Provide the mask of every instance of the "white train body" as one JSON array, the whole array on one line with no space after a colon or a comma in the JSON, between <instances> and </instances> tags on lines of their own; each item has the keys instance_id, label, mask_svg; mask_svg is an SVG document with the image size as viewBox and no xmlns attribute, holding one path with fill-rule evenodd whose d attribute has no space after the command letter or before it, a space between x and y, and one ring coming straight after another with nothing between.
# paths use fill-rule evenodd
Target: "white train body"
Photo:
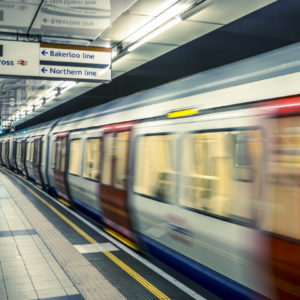
<instances>
[{"instance_id":1,"label":"white train body","mask_svg":"<svg viewBox=\"0 0 300 300\"><path fill-rule=\"evenodd\" d=\"M150 252L224 298L243 296L251 298L260 295L273 298L278 288L271 285L273 270L270 254L274 250L261 232L271 232L269 225L262 225L268 205L266 158L270 147L266 122L269 101L273 99L293 99L295 107L300 100L300 43L213 70L207 71L196 75L68 116L55 121L1 138L1 158L3 165L10 167L34 180L70 205L74 205L102 221L106 230L129 244ZM34 172L35 142L38 138L41 156ZM21 163L21 140L26 142L26 171ZM16 154L12 152L14 140L18 143ZM37 181L38 169L41 175ZM291 237L297 240L297 233ZM9 141L10 147L4 146Z\"/></svg>"}]
</instances>

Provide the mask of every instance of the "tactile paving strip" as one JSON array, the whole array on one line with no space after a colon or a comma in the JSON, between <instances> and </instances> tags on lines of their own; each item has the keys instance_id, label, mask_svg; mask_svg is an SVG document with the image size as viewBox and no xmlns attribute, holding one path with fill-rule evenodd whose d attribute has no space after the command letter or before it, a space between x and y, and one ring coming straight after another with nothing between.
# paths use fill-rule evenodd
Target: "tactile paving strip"
<instances>
[{"instance_id":1,"label":"tactile paving strip","mask_svg":"<svg viewBox=\"0 0 300 300\"><path fill-rule=\"evenodd\" d=\"M74 245L74 246L80 253L84 254L91 253L95 253L109 251L118 251L119 249L112 244L110 243L103 243L99 244L90 244L78 245Z\"/></svg>"},{"instance_id":2,"label":"tactile paving strip","mask_svg":"<svg viewBox=\"0 0 300 300\"><path fill-rule=\"evenodd\" d=\"M13 195L11 196L26 216L36 231L43 240L64 270L69 276L80 292L85 299L104 299L102 300L113 299L120 300L125 298L111 283L107 281L105 277L81 254L76 249L36 208L4 175L0 173L0 179L5 185L8 191L13 191Z\"/></svg>"}]
</instances>

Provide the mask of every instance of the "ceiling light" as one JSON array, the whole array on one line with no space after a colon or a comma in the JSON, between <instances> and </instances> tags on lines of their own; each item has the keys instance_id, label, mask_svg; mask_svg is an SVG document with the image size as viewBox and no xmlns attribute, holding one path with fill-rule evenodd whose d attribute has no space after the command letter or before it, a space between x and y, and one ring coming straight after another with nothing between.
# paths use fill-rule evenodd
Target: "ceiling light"
<instances>
[{"instance_id":1,"label":"ceiling light","mask_svg":"<svg viewBox=\"0 0 300 300\"><path fill-rule=\"evenodd\" d=\"M42 42L50 43L61 44L81 45L89 46L91 43L91 41L87 40L80 39L62 38L58 37L44 36L42 38Z\"/></svg>"},{"instance_id":2,"label":"ceiling light","mask_svg":"<svg viewBox=\"0 0 300 300\"><path fill-rule=\"evenodd\" d=\"M70 81L66 87L61 90L61 94L65 93L65 92L73 87L78 83L74 81Z\"/></svg>"},{"instance_id":3,"label":"ceiling light","mask_svg":"<svg viewBox=\"0 0 300 300\"><path fill-rule=\"evenodd\" d=\"M124 42L128 42L133 43L154 30L168 21L175 17L179 15L186 10L192 5L190 4L182 4L180 3L173 6L149 22L127 38Z\"/></svg>"},{"instance_id":4,"label":"ceiling light","mask_svg":"<svg viewBox=\"0 0 300 300\"><path fill-rule=\"evenodd\" d=\"M32 112L34 108L33 105L28 105L27 108L27 112L30 113Z\"/></svg>"},{"instance_id":5,"label":"ceiling light","mask_svg":"<svg viewBox=\"0 0 300 300\"><path fill-rule=\"evenodd\" d=\"M113 48L111 54L112 52L112 58L111 56L112 59L118 55L119 53L117 48L115 48L117 47Z\"/></svg>"},{"instance_id":6,"label":"ceiling light","mask_svg":"<svg viewBox=\"0 0 300 300\"><path fill-rule=\"evenodd\" d=\"M55 95L53 95L53 96L47 99L46 98L46 103L47 103L54 99L55 97Z\"/></svg>"},{"instance_id":7,"label":"ceiling light","mask_svg":"<svg viewBox=\"0 0 300 300\"><path fill-rule=\"evenodd\" d=\"M165 31L174 26L180 22L181 22L181 18L179 17L177 17L156 30L152 32L128 48L128 52L130 52L134 50L147 42L160 34Z\"/></svg>"},{"instance_id":8,"label":"ceiling light","mask_svg":"<svg viewBox=\"0 0 300 300\"><path fill-rule=\"evenodd\" d=\"M168 1L163 1L162 5L161 5L155 9L156 10L150 12L150 14L156 16L163 12L163 11L167 9L176 2L179 0L170 0Z\"/></svg>"},{"instance_id":9,"label":"ceiling light","mask_svg":"<svg viewBox=\"0 0 300 300\"><path fill-rule=\"evenodd\" d=\"M42 103L35 105L35 110L41 107L42 105Z\"/></svg>"},{"instance_id":10,"label":"ceiling light","mask_svg":"<svg viewBox=\"0 0 300 300\"><path fill-rule=\"evenodd\" d=\"M75 83L77 82L74 81L63 81L59 86L58 84L59 88L61 88L62 89L69 86L70 84Z\"/></svg>"},{"instance_id":11,"label":"ceiling light","mask_svg":"<svg viewBox=\"0 0 300 300\"><path fill-rule=\"evenodd\" d=\"M108 70L110 69L110 65L100 71L97 72L97 74L98 76L103 74Z\"/></svg>"}]
</instances>

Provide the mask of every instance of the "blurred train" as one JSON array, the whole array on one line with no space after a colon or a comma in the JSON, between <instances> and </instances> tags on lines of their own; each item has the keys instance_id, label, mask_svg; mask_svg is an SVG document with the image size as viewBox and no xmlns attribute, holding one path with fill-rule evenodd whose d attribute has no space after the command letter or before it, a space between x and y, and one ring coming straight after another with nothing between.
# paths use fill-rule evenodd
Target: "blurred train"
<instances>
[{"instance_id":1,"label":"blurred train","mask_svg":"<svg viewBox=\"0 0 300 300\"><path fill-rule=\"evenodd\" d=\"M105 230L130 246L150 253L221 297L229 299L284 298L300 298L300 77L300 42L296 44L170 83L40 125L1 137L1 165L19 172L56 196L67 205L77 207L102 222Z\"/></svg>"}]
</instances>

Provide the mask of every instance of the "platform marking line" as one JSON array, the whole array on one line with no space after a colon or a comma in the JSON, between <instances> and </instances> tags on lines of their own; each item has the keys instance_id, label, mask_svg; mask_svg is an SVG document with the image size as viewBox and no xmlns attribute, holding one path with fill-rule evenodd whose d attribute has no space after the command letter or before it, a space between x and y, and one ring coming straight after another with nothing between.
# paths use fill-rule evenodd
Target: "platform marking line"
<instances>
[{"instance_id":1,"label":"platform marking line","mask_svg":"<svg viewBox=\"0 0 300 300\"><path fill-rule=\"evenodd\" d=\"M83 223L105 238L132 257L143 264L162 277L194 299L197 300L205 300L206 298L200 295L196 292L184 284L149 261L139 255L134 251L127 247L116 239L111 236L84 218L74 211L67 207L47 193L43 190L39 190L40 194L41 193L50 200L54 202L67 212L71 214ZM33 186L31 187L37 189L35 185L31 181L26 181L27 184ZM19 177L21 175L12 174Z\"/></svg>"},{"instance_id":2,"label":"platform marking line","mask_svg":"<svg viewBox=\"0 0 300 300\"><path fill-rule=\"evenodd\" d=\"M149 291L159 299L164 300L172 300L159 290L148 281L119 259L115 255L108 251L101 252L102 253L137 281ZM29 191L38 199L42 202L55 213L71 227L92 244L98 244L98 242L85 232L81 229L75 224L61 213L54 207L46 201L21 181L15 177L15 180L25 187ZM9 172L4 171L9 175L12 176Z\"/></svg>"},{"instance_id":3,"label":"platform marking line","mask_svg":"<svg viewBox=\"0 0 300 300\"><path fill-rule=\"evenodd\" d=\"M78 251L79 252L83 254L93 253L97 253L110 251L118 251L120 250L111 243L99 243L97 244L87 244L73 245Z\"/></svg>"}]
</instances>

